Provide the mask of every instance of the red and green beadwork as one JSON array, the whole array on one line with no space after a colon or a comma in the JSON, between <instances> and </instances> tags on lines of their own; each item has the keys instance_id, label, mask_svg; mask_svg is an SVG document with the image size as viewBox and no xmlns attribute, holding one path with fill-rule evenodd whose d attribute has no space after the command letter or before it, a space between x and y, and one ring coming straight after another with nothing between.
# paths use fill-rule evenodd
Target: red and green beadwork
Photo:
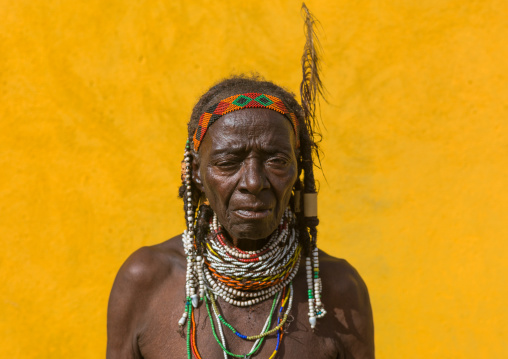
<instances>
[{"instance_id":1,"label":"red and green beadwork","mask_svg":"<svg viewBox=\"0 0 508 359\"><path fill-rule=\"evenodd\" d=\"M197 128L193 137L194 150L198 151L200 145L205 135L208 128L218 119L225 114L238 110L249 108L264 108L273 110L282 114L290 121L295 132L296 138L296 144L299 148L299 140L298 121L294 113L289 111L283 101L276 97L271 95L258 93L245 93L231 96L222 100L210 107L200 116Z\"/></svg>"}]
</instances>

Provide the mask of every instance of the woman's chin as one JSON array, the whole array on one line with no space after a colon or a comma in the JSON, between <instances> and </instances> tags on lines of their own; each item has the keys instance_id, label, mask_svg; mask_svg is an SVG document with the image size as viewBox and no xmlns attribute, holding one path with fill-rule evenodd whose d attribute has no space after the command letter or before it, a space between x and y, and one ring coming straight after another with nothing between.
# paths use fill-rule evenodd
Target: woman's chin
<instances>
[{"instance_id":1,"label":"woman's chin","mask_svg":"<svg viewBox=\"0 0 508 359\"><path fill-rule=\"evenodd\" d=\"M275 225L271 224L261 223L265 221L253 221L249 223L244 223L232 226L230 230L226 231L229 233L230 237L234 239L234 241L239 240L243 241L246 240L254 241L258 242L263 240L270 236L275 230L278 227L275 221Z\"/></svg>"}]
</instances>

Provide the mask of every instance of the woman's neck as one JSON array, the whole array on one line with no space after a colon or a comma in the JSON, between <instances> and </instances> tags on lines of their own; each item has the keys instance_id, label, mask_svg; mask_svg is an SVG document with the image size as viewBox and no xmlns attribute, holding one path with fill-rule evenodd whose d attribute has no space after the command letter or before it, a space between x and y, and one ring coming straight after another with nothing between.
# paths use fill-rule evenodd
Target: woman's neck
<instances>
[{"instance_id":1,"label":"woman's neck","mask_svg":"<svg viewBox=\"0 0 508 359\"><path fill-rule=\"evenodd\" d=\"M233 245L243 251L256 251L260 250L267 244L270 239L270 237L255 240L251 239L246 239L234 238L226 234L225 238Z\"/></svg>"}]
</instances>

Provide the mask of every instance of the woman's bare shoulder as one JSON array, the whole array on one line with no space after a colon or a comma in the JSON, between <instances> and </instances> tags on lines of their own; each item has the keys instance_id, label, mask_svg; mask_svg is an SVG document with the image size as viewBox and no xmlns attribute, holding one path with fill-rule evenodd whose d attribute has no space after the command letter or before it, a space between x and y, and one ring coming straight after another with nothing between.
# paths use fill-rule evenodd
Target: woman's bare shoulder
<instances>
[{"instance_id":1,"label":"woman's bare shoulder","mask_svg":"<svg viewBox=\"0 0 508 359\"><path fill-rule=\"evenodd\" d=\"M327 310L336 320L334 327L340 335L343 346L345 357L364 358L374 358L374 328L372 310L368 290L364 281L358 272L349 262L344 259L336 258L320 251L320 274L323 285L323 301Z\"/></svg>"},{"instance_id":2,"label":"woman's bare shoulder","mask_svg":"<svg viewBox=\"0 0 508 359\"><path fill-rule=\"evenodd\" d=\"M108 334L107 358L141 358L136 341L144 322L151 303L164 286L170 285L185 277L185 259L181 242L181 235L159 244L140 248L130 255L119 270L111 291L108 307L108 322L107 326Z\"/></svg>"},{"instance_id":3,"label":"woman's bare shoulder","mask_svg":"<svg viewBox=\"0 0 508 359\"><path fill-rule=\"evenodd\" d=\"M367 292L367 288L362 278L356 269L345 259L334 257L320 250L319 260L320 258L320 272L323 283L323 285L330 284L331 290L338 295L365 295Z\"/></svg>"},{"instance_id":4,"label":"woman's bare shoulder","mask_svg":"<svg viewBox=\"0 0 508 359\"><path fill-rule=\"evenodd\" d=\"M121 267L117 276L117 281L120 277L135 287L145 287L161 282L162 277L173 274L174 270L185 269L185 256L183 250L181 239L181 234L163 242L152 246L145 246L140 248L130 255Z\"/></svg>"}]
</instances>

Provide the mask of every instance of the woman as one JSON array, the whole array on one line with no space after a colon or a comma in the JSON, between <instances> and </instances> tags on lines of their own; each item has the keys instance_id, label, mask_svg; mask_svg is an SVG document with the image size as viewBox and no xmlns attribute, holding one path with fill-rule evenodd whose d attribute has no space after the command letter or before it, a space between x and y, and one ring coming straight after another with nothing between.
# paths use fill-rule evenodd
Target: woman
<instances>
[{"instance_id":1,"label":"woman","mask_svg":"<svg viewBox=\"0 0 508 359\"><path fill-rule=\"evenodd\" d=\"M272 83L253 78L235 77L220 82L203 95L195 107L188 126L189 135L184 158L180 194L183 198L187 227L184 233L158 245L142 248L134 253L120 269L111 293L108 312L108 358L166 358L170 357L223 358L231 357L290 358L374 358L374 350L372 313L367 288L357 272L346 261L332 257L317 249L317 232L316 189L314 183L312 153L316 146L311 122L292 94Z\"/></svg>"}]
</instances>

